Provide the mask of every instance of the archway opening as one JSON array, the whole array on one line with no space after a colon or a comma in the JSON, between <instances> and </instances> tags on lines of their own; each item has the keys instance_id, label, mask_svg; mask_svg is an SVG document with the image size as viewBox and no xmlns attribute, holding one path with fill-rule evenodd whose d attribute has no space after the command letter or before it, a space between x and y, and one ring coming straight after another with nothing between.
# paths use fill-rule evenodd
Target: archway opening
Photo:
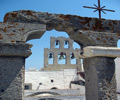
<instances>
[{"instance_id":1,"label":"archway opening","mask_svg":"<svg viewBox=\"0 0 120 100\"><path fill-rule=\"evenodd\" d=\"M53 64L53 57L54 59L53 54L54 56L53 52L49 52L48 55L48 64Z\"/></svg>"},{"instance_id":2,"label":"archway opening","mask_svg":"<svg viewBox=\"0 0 120 100\"><path fill-rule=\"evenodd\" d=\"M53 87L50 89L57 89L59 88Z\"/></svg>"},{"instance_id":3,"label":"archway opening","mask_svg":"<svg viewBox=\"0 0 120 100\"><path fill-rule=\"evenodd\" d=\"M44 67L44 48L48 48L49 49L53 47L51 47L50 46L50 41L51 37L56 37L54 38L61 37L69 38L68 34L65 32L59 32L55 30L51 30L53 31L46 31L40 39L35 39L27 41L27 43L33 44L33 45L32 49L31 47L32 55L26 59L26 63L25 64L26 68L24 69L29 70L29 68L37 68L35 69L39 70ZM58 43L57 47L56 46L56 41L52 46L56 48L57 48L61 47L60 46L60 42L58 39ZM49 59L49 55L47 55L48 59L47 60L52 60L52 62L50 61L51 64L53 62L54 56L53 52L52 54L53 58ZM49 51L48 54L50 53Z\"/></svg>"},{"instance_id":4,"label":"archway opening","mask_svg":"<svg viewBox=\"0 0 120 100\"><path fill-rule=\"evenodd\" d=\"M60 48L60 42L61 41L57 40L55 42L55 48Z\"/></svg>"},{"instance_id":5,"label":"archway opening","mask_svg":"<svg viewBox=\"0 0 120 100\"><path fill-rule=\"evenodd\" d=\"M66 40L64 42L64 48L69 48L69 42L70 41Z\"/></svg>"},{"instance_id":6,"label":"archway opening","mask_svg":"<svg viewBox=\"0 0 120 100\"><path fill-rule=\"evenodd\" d=\"M61 51L58 55L58 64L66 64L66 53L62 52Z\"/></svg>"},{"instance_id":7,"label":"archway opening","mask_svg":"<svg viewBox=\"0 0 120 100\"><path fill-rule=\"evenodd\" d=\"M70 56L71 65L72 64L76 64L76 59L73 52L72 52Z\"/></svg>"},{"instance_id":8,"label":"archway opening","mask_svg":"<svg viewBox=\"0 0 120 100\"><path fill-rule=\"evenodd\" d=\"M73 77L71 77L76 75L74 74L76 73L72 72L74 70L66 71L63 70L74 69L78 68L75 65L77 60L73 61L74 65L71 65L70 60L70 59L74 59L74 53L72 56L72 53L76 52L73 50L78 50L73 48L74 46L74 44L71 46L72 43L76 43L72 40L72 42L68 41L70 40L68 34L67 34L64 32L60 32L53 30L51 31L49 31L45 32L43 36L39 39L31 40L27 42L33 44L33 47L31 48L32 52L32 54L26 61L26 70L28 70L26 73L29 72L29 73L25 75L25 82L33 84L32 85L32 90L46 89L50 89L54 86L56 87L60 84L58 88L61 89L67 89L69 88L69 84ZM29 70L30 66L31 67L34 68L38 69L36 70ZM80 49L80 48L79 44L77 48L77 45L76 48ZM55 48L56 44L58 46L59 44L59 47ZM67 78L67 82L66 84L65 78ZM67 45L67 48L64 47L64 45ZM51 80L51 79L55 81L53 83ZM64 40L65 41L60 41L60 39ZM70 75L68 73L71 71ZM65 85L68 84L68 87ZM63 81L61 82L63 83L59 83L59 82ZM66 39L67 37L67 41ZM70 48L70 52L69 50Z\"/></svg>"}]
</instances>

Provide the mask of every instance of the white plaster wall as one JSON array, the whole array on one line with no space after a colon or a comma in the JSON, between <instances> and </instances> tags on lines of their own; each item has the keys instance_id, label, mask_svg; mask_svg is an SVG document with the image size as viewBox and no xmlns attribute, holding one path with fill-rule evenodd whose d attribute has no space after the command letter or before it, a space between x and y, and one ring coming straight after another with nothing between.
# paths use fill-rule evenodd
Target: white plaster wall
<instances>
[{"instance_id":1,"label":"white plaster wall","mask_svg":"<svg viewBox=\"0 0 120 100\"><path fill-rule=\"evenodd\" d=\"M116 58L115 61L116 68L115 66L116 70L116 75L117 87L117 92L120 92L120 58Z\"/></svg>"},{"instance_id":2,"label":"white plaster wall","mask_svg":"<svg viewBox=\"0 0 120 100\"><path fill-rule=\"evenodd\" d=\"M69 89L70 82L76 79L77 75L76 77L76 70L74 69L66 69L62 71L26 71L25 74L25 83L32 83L32 88L33 90L44 89L50 89L54 87L56 87L58 89ZM54 81L52 84L51 80L55 80ZM42 85L39 85L39 83L42 83ZM80 79L82 79L81 76Z\"/></svg>"}]
</instances>

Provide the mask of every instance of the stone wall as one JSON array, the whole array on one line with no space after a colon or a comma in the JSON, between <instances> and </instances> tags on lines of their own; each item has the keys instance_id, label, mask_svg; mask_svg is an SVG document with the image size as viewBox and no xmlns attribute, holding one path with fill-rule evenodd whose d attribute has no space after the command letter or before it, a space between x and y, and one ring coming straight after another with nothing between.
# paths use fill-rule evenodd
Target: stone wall
<instances>
[{"instance_id":1,"label":"stone wall","mask_svg":"<svg viewBox=\"0 0 120 100\"><path fill-rule=\"evenodd\" d=\"M31 53L29 46L31 45L27 44L4 44L6 43L2 44L1 42L0 47L0 100L23 100L24 94L24 86L23 88L24 82L25 66L25 58L29 56Z\"/></svg>"}]
</instances>

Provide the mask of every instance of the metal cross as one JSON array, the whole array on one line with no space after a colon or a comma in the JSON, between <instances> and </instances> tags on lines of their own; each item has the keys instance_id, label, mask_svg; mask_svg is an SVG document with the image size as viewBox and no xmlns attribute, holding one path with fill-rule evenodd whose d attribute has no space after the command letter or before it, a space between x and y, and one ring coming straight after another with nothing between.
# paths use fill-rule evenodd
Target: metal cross
<instances>
[{"instance_id":1,"label":"metal cross","mask_svg":"<svg viewBox=\"0 0 120 100\"><path fill-rule=\"evenodd\" d=\"M99 11L97 12L99 12L99 18L101 21L101 12L104 12L102 13L107 14L103 11L106 11L115 12L115 10L103 9L103 8L107 7L105 6L101 7L100 4L100 0L98 0L98 7L95 3L94 5L95 7L82 6L85 8L97 9L93 12Z\"/></svg>"}]
</instances>

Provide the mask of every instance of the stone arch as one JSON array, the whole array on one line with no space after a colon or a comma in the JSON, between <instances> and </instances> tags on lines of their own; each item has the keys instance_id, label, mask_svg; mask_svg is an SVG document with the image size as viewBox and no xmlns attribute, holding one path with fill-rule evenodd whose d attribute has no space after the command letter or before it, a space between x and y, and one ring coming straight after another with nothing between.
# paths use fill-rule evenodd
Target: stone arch
<instances>
[{"instance_id":1,"label":"stone arch","mask_svg":"<svg viewBox=\"0 0 120 100\"><path fill-rule=\"evenodd\" d=\"M89 24L92 20L95 21L96 21L96 19L84 18L78 16L66 15L58 14L54 14L38 12L27 10L19 10L21 11L16 11L7 13L4 18L4 22L15 22L35 24L38 25L36 24L41 24L46 25L46 31L49 31L55 29L57 31L62 31L67 33L70 37L72 39L76 42L81 46L81 48L84 46L92 45L96 45L94 38L95 37L92 37L93 32L90 33L92 34L87 34L91 32L90 31L86 31L84 30L88 30L90 29L85 29L87 23L89 22ZM33 31L33 33L31 30L31 32L27 34L26 41L32 39L40 38L41 36L42 35L38 35L38 31L37 33ZM32 34L37 34L36 36ZM14 17L12 16L15 15ZM83 23L84 21L84 25ZM96 29L97 31L97 28ZM82 31L83 30L85 31Z\"/></svg>"},{"instance_id":2,"label":"stone arch","mask_svg":"<svg viewBox=\"0 0 120 100\"><path fill-rule=\"evenodd\" d=\"M34 39L40 39L42 35L43 35L45 31L41 31L41 29L39 30L32 30L28 32L24 35L24 39L23 40L27 42L28 41Z\"/></svg>"},{"instance_id":3,"label":"stone arch","mask_svg":"<svg viewBox=\"0 0 120 100\"><path fill-rule=\"evenodd\" d=\"M79 44L80 47L81 47L81 49L85 46L89 45L89 44L92 45L92 44L95 44L93 43L94 41L91 40L87 36L81 35L81 32L79 32L77 33L78 35L77 36L71 35L71 34L75 34L75 33L69 33L69 32L67 33L66 30L63 30L62 32L66 32L70 38L74 40L74 42L76 42L77 44ZM40 39L42 37L42 35L44 35L44 34L46 31L50 31L51 30L41 31L41 29L40 30L32 30L28 32L24 35L23 39L26 42L33 39ZM61 32L61 30L55 29L54 27L52 30L55 29L57 31ZM78 37L81 37L81 38L78 38ZM86 40L86 42L84 40ZM79 34L80 34L80 35Z\"/></svg>"},{"instance_id":4,"label":"stone arch","mask_svg":"<svg viewBox=\"0 0 120 100\"><path fill-rule=\"evenodd\" d=\"M58 64L66 64L67 60L66 62L66 52L59 52L58 55ZM61 61L62 60L64 61Z\"/></svg>"},{"instance_id":5,"label":"stone arch","mask_svg":"<svg viewBox=\"0 0 120 100\"><path fill-rule=\"evenodd\" d=\"M60 48L60 41L59 40L55 40L55 48Z\"/></svg>"},{"instance_id":6,"label":"stone arch","mask_svg":"<svg viewBox=\"0 0 120 100\"><path fill-rule=\"evenodd\" d=\"M70 56L70 63L72 64L76 64L76 59L73 51L72 53L71 51Z\"/></svg>"},{"instance_id":7,"label":"stone arch","mask_svg":"<svg viewBox=\"0 0 120 100\"><path fill-rule=\"evenodd\" d=\"M70 45L68 40L65 40L64 43L64 48L69 48L70 46L68 45Z\"/></svg>"},{"instance_id":8,"label":"stone arch","mask_svg":"<svg viewBox=\"0 0 120 100\"><path fill-rule=\"evenodd\" d=\"M52 64L53 66L54 58L54 52L49 52L48 55L48 64Z\"/></svg>"},{"instance_id":9,"label":"stone arch","mask_svg":"<svg viewBox=\"0 0 120 100\"><path fill-rule=\"evenodd\" d=\"M57 14L53 14L38 12L26 10L22 10L20 11L16 11L8 13L5 15L4 22L16 22L31 23L29 24L35 23L36 25L39 24L43 24L47 26L46 29L46 30L50 30L55 29L58 31L63 31L69 34L70 38L74 40L80 45L85 46L96 46L94 45L103 46L116 46L116 40L117 40L116 36L119 37L120 37L120 27L119 29L120 24L119 21L108 20L102 19L101 20L94 18L87 18L78 16ZM95 90L98 87L94 87L94 89L91 89L91 86L89 86L93 84L86 85L88 86L88 91L86 92L87 96L86 100L88 97L93 97L93 95L96 100L100 99L104 99L106 97L113 98L111 99L116 99L117 96L115 94L115 86L114 89L112 83L116 82L113 76L114 74L114 64L113 59L115 58L99 57L96 57L92 58L88 58L82 63L85 63L86 73L89 72L86 76L88 75L89 77L84 78L87 80L87 78L90 79L93 77L91 76L90 78L91 73L89 73L95 70L92 70L90 66L95 67L92 69L96 69L99 73L94 73L96 76L95 79L91 80L96 86L98 86L98 85L97 80L95 83L94 80L100 78L99 82L103 84L99 86L103 87L105 86L113 89L108 93L105 91L108 91L108 88L106 89L101 93L100 89L102 88L100 87L99 88L99 90ZM35 37L31 35L33 34L31 32L26 38L26 40L35 39L39 37L40 36ZM110 80L112 79L113 80L111 83L109 81L108 83L101 80ZM102 77L101 74L102 76L101 71L103 74L105 73L107 77ZM22 63L23 64L24 62L22 57L20 57L20 59ZM21 36L23 36L22 32L20 32L18 37ZM5 26L5 29L3 29L4 32L8 32L7 31ZM96 68L97 63L99 63L98 66ZM103 68L101 70L101 64ZM110 92L110 95L107 95L105 94L109 94ZM9 28L12 26L8 26L10 27L6 27ZM23 66L25 65L21 65L20 67ZM90 99L93 100L92 98L88 98ZM114 33L114 37L110 37L113 36ZM20 45L22 44L18 44L16 45ZM17 51L16 49L15 47L15 51ZM9 63L6 65L10 65ZM15 64L13 65L17 65L19 64ZM14 86L14 82L12 85ZM24 48L23 51L25 51ZM15 55L18 56L18 55L19 54ZM106 72L110 71L109 72L109 73ZM13 42L15 41L10 41ZM90 63L93 62L95 63ZM111 66L111 71L110 69ZM94 95L95 94L96 94L98 95ZM108 34L109 32L109 36ZM88 66L88 70L87 68Z\"/></svg>"}]
</instances>

